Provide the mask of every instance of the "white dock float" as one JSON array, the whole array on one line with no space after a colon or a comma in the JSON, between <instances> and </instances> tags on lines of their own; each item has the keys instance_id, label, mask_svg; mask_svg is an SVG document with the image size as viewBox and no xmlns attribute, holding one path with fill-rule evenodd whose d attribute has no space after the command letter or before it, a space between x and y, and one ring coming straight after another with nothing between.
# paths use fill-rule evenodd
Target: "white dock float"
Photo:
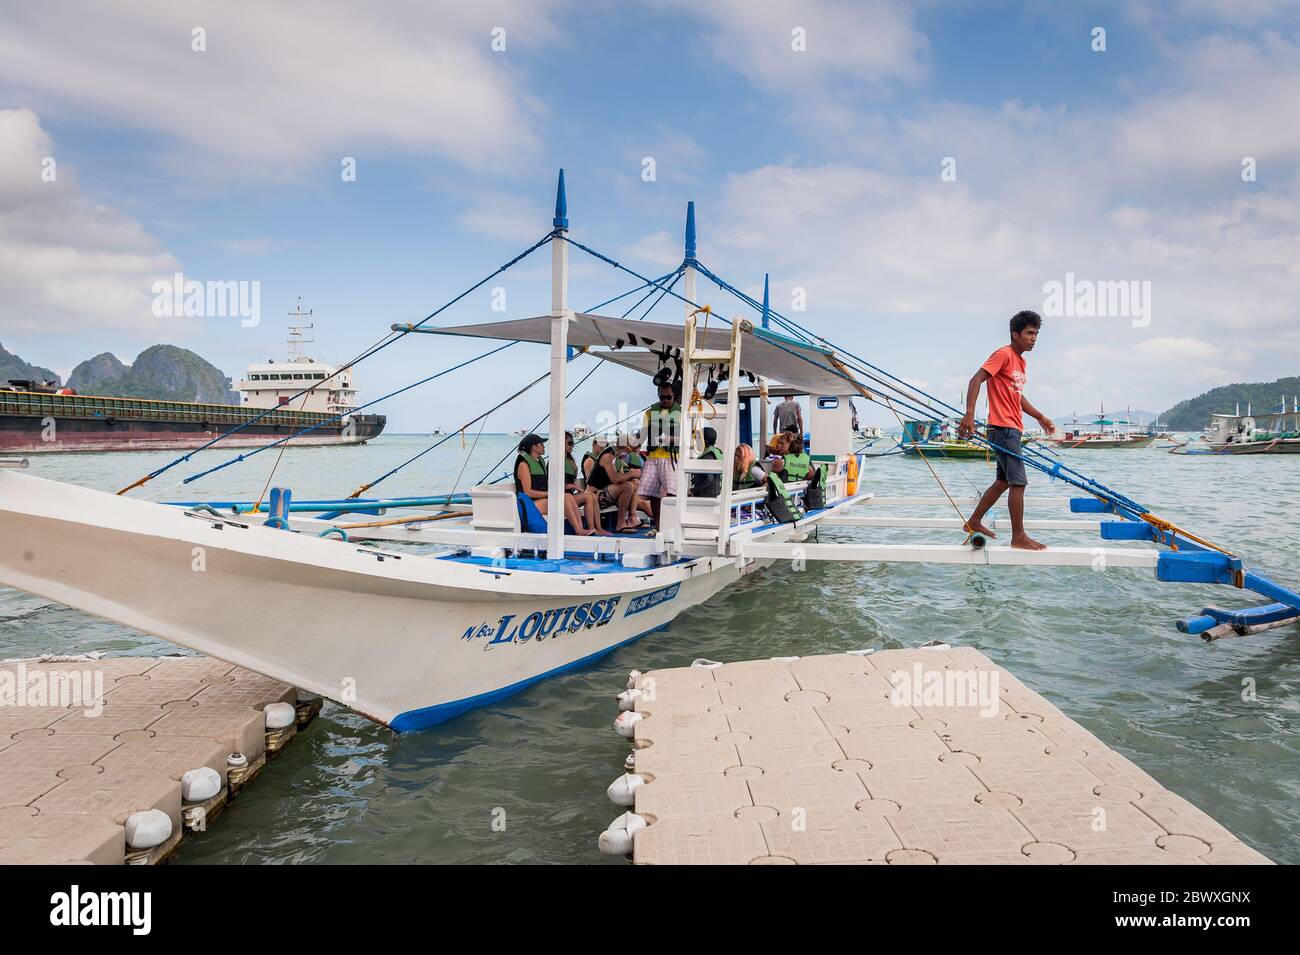
<instances>
[{"instance_id":1,"label":"white dock float","mask_svg":"<svg viewBox=\"0 0 1300 955\"><path fill-rule=\"evenodd\" d=\"M975 649L938 647L692 666L633 674L615 727L633 740L626 773L610 786L610 797L631 808L600 837L602 852L627 852L637 864L1269 864L1269 860L1170 791Z\"/></svg>"},{"instance_id":2,"label":"white dock float","mask_svg":"<svg viewBox=\"0 0 1300 955\"><path fill-rule=\"evenodd\" d=\"M320 699L299 700L295 688L212 658L193 656L164 657L64 658L0 661L0 864L60 863L149 864L163 861L175 851L184 833L203 830L235 795L319 712Z\"/></svg>"}]
</instances>

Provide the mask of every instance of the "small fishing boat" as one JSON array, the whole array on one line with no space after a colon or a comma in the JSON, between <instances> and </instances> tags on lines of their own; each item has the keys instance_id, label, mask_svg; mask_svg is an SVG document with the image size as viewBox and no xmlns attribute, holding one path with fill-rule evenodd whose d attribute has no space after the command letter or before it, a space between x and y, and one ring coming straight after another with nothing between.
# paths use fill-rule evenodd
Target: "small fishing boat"
<instances>
[{"instance_id":1,"label":"small fishing boat","mask_svg":"<svg viewBox=\"0 0 1300 955\"><path fill-rule=\"evenodd\" d=\"M1084 430L1076 418L1071 429L1040 439L1061 450L1092 449L1132 449L1148 447L1156 440L1156 435L1134 429L1130 420L1107 419L1103 407L1097 418L1086 424L1093 430Z\"/></svg>"},{"instance_id":2,"label":"small fishing boat","mask_svg":"<svg viewBox=\"0 0 1300 955\"><path fill-rule=\"evenodd\" d=\"M903 454L912 457L924 457L928 459L968 460L991 461L993 453L988 445L978 443L961 438L957 432L957 424L953 419L943 420L904 420L900 446Z\"/></svg>"},{"instance_id":3,"label":"small fishing boat","mask_svg":"<svg viewBox=\"0 0 1300 955\"><path fill-rule=\"evenodd\" d=\"M480 285L548 245L551 252L551 311L531 318L442 326L421 322L397 325L364 355L427 335L488 339L501 344L421 380L429 382L516 346L545 345L547 370L498 404L351 493L327 500L294 501L291 488L273 487L268 500L155 502L126 495L194 457L188 452L114 494L23 474L24 461L1 459L0 582L250 669L338 702L401 731L425 728L599 658L638 638L664 630L677 615L776 561L924 562L979 566L1058 566L1155 571L1158 580L1225 584L1260 595L1265 603L1237 610L1204 609L1178 626L1209 639L1294 623L1300 616L1300 595L1247 568L1241 557L1154 514L1149 508L1029 445L1017 457L1082 494L1067 502L1084 520L1031 522L1028 528L1097 533L1103 541L1132 545L1018 550L966 532L961 508L973 502L949 494L932 498L878 496L862 477L853 445L850 398L939 420L958 410L794 321L761 305L698 259L693 203L688 205L685 250L681 265L660 278L646 277L571 238L562 171L552 230ZM565 468L532 469L552 519L543 517L506 471L503 480L490 471L472 488L416 498L376 498L373 487L546 380L551 432L564 429L569 364L582 356L645 375L646 387L672 382L684 398L667 431L687 493L663 497L659 527L651 534L598 535L564 522ZM762 434L754 400L741 400L741 382L807 395L812 453L804 479L739 487L731 464L745 434ZM656 290L684 306L681 323L628 316L576 311L569 306L569 250L578 250L638 280L635 287L599 307ZM744 317L726 318L697 298L698 276L771 320L773 329ZM869 536L873 528L944 528L956 537L949 543L882 542ZM920 504L952 507L954 516L921 518L863 514L861 510ZM234 456L183 478L188 485L277 445ZM813 541L819 527L853 528L865 535L849 540ZM703 428L716 431L720 457L703 454ZM970 440L992 447L979 429Z\"/></svg>"}]
</instances>

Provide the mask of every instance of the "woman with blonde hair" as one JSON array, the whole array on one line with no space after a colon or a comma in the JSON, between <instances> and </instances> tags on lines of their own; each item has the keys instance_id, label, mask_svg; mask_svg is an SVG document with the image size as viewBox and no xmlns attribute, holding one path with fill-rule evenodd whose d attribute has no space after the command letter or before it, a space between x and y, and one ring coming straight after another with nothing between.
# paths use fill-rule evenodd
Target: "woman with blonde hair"
<instances>
[{"instance_id":1,"label":"woman with blonde hair","mask_svg":"<svg viewBox=\"0 0 1300 955\"><path fill-rule=\"evenodd\" d=\"M737 489L746 489L758 486L766 481L766 473L760 464L756 462L754 450L750 445L741 443L737 446L734 457L733 485Z\"/></svg>"}]
</instances>

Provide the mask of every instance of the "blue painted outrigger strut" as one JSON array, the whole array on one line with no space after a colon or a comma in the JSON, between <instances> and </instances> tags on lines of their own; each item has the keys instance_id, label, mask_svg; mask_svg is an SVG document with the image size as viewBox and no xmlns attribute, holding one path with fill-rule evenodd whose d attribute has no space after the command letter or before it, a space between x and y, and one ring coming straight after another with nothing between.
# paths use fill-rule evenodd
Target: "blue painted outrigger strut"
<instances>
[{"instance_id":1,"label":"blue painted outrigger strut","mask_svg":"<svg viewBox=\"0 0 1300 955\"><path fill-rule=\"evenodd\" d=\"M1261 574L1246 570L1241 558L1208 548L1171 530L1159 528L1142 520L1136 520L1116 503L1096 498L1071 498L1070 509L1076 513L1111 513L1119 515L1120 520L1101 521L1100 536L1103 540L1147 541L1173 548L1159 555L1156 572L1157 580L1168 582L1219 584L1252 591L1272 601L1268 604L1236 610L1204 608L1198 616L1176 622L1178 631L1198 635L1225 624L1241 630L1252 627L1300 620L1300 595Z\"/></svg>"}]
</instances>

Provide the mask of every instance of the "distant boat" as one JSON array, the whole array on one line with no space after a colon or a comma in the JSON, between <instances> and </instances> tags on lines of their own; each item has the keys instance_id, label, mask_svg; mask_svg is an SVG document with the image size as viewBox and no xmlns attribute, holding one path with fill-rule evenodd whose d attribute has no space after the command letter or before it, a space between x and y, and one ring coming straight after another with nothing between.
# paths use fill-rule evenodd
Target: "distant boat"
<instances>
[{"instance_id":1,"label":"distant boat","mask_svg":"<svg viewBox=\"0 0 1300 955\"><path fill-rule=\"evenodd\" d=\"M243 379L232 386L241 395L238 405L85 395L47 383L12 380L0 384L0 451L22 453L193 449L236 428L241 429L222 442L229 448L264 446L300 431L307 432L293 438L295 446L360 445L382 433L387 420L384 415L351 414L357 403L351 370L316 361L303 353L303 332L313 327L300 321L312 313L299 308L288 314L298 322L289 326L288 359L249 365Z\"/></svg>"},{"instance_id":2,"label":"distant boat","mask_svg":"<svg viewBox=\"0 0 1300 955\"><path fill-rule=\"evenodd\" d=\"M1194 454L1225 454L1236 455L1259 454L1300 454L1300 399L1293 397L1291 410L1287 412L1285 399L1281 411L1257 415L1251 415L1249 404L1246 414L1211 414L1212 422L1205 430L1197 448L1192 448L1186 445L1173 449L1171 453Z\"/></svg>"},{"instance_id":3,"label":"distant boat","mask_svg":"<svg viewBox=\"0 0 1300 955\"><path fill-rule=\"evenodd\" d=\"M1073 429L1046 437L1045 442L1063 450L1088 449L1116 449L1149 447L1156 439L1156 435L1145 431L1134 431L1131 421L1122 419L1107 419L1103 406L1097 418L1089 422L1081 423L1075 420Z\"/></svg>"},{"instance_id":4,"label":"distant boat","mask_svg":"<svg viewBox=\"0 0 1300 955\"><path fill-rule=\"evenodd\" d=\"M943 458L959 460L991 460L993 453L987 446L975 443L960 437L957 432L957 424L953 421L931 420L905 420L900 445L906 456L938 459Z\"/></svg>"}]
</instances>

